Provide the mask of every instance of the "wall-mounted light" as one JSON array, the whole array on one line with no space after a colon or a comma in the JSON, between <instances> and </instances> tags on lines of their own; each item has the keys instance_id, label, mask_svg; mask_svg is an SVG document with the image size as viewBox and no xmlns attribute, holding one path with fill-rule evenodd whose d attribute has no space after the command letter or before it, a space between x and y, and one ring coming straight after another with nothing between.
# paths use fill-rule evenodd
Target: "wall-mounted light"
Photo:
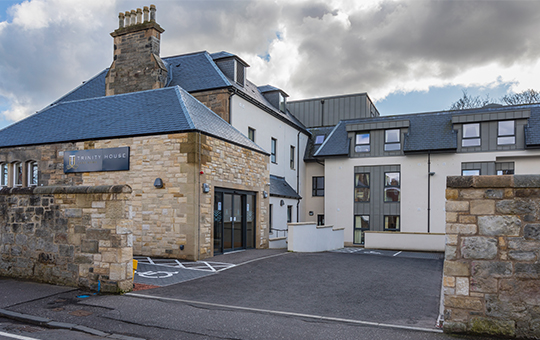
<instances>
[{"instance_id":1,"label":"wall-mounted light","mask_svg":"<svg viewBox=\"0 0 540 340\"><path fill-rule=\"evenodd\" d=\"M267 191L263 191L263 198L267 198L268 196L268 192Z\"/></svg>"},{"instance_id":2,"label":"wall-mounted light","mask_svg":"<svg viewBox=\"0 0 540 340\"><path fill-rule=\"evenodd\" d=\"M161 178L156 178L154 182L154 183L155 188L159 188L157 189L163 188L163 182Z\"/></svg>"},{"instance_id":3,"label":"wall-mounted light","mask_svg":"<svg viewBox=\"0 0 540 340\"><path fill-rule=\"evenodd\" d=\"M435 172L429 172L430 177L431 176L434 176L435 174Z\"/></svg>"},{"instance_id":4,"label":"wall-mounted light","mask_svg":"<svg viewBox=\"0 0 540 340\"><path fill-rule=\"evenodd\" d=\"M281 200L280 202L280 206L284 206L285 204L284 200Z\"/></svg>"},{"instance_id":5,"label":"wall-mounted light","mask_svg":"<svg viewBox=\"0 0 540 340\"><path fill-rule=\"evenodd\" d=\"M204 193L208 193L210 192L210 188L209 184L205 183L202 184L203 192Z\"/></svg>"},{"instance_id":6,"label":"wall-mounted light","mask_svg":"<svg viewBox=\"0 0 540 340\"><path fill-rule=\"evenodd\" d=\"M313 216L314 214L314 212L313 211L309 211L309 216Z\"/></svg>"}]
</instances>

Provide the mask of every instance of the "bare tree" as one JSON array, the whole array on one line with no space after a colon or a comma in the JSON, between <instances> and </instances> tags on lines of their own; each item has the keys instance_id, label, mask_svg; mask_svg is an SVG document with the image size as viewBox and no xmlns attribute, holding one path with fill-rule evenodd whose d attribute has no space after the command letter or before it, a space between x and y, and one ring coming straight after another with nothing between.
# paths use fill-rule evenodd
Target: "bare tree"
<instances>
[{"instance_id":1,"label":"bare tree","mask_svg":"<svg viewBox=\"0 0 540 340\"><path fill-rule=\"evenodd\" d=\"M506 95L500 99L501 101L508 105L530 104L535 103L540 103L540 92L531 89L518 93L515 93L510 95Z\"/></svg>"},{"instance_id":2,"label":"bare tree","mask_svg":"<svg viewBox=\"0 0 540 340\"><path fill-rule=\"evenodd\" d=\"M450 110L458 110L478 108L483 107L491 103L496 102L490 99L489 95L487 95L483 98L479 96L473 96L468 94L466 90L462 90L464 96L455 102L450 106Z\"/></svg>"}]
</instances>

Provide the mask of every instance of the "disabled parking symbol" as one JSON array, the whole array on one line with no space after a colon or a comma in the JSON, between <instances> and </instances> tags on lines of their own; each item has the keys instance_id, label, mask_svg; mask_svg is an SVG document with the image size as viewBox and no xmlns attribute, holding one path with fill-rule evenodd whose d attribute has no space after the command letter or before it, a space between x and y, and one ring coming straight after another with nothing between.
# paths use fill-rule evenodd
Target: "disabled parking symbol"
<instances>
[{"instance_id":1,"label":"disabled parking symbol","mask_svg":"<svg viewBox=\"0 0 540 340\"><path fill-rule=\"evenodd\" d=\"M158 279L171 277L175 274L178 274L178 272L155 271L147 271L145 272L136 272L136 274L142 277L152 279Z\"/></svg>"}]
</instances>

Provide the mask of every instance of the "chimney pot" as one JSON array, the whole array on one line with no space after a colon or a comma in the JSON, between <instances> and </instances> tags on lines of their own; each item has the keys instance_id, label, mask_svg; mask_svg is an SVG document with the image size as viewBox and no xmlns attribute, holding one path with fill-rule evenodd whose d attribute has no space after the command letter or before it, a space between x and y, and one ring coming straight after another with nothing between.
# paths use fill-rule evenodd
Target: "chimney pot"
<instances>
[{"instance_id":1,"label":"chimney pot","mask_svg":"<svg viewBox=\"0 0 540 340\"><path fill-rule=\"evenodd\" d=\"M119 28L123 28L124 26L124 22L125 18L124 13L120 12L118 17L119 19Z\"/></svg>"},{"instance_id":2,"label":"chimney pot","mask_svg":"<svg viewBox=\"0 0 540 340\"><path fill-rule=\"evenodd\" d=\"M123 26L130 26L131 22L130 19L131 13L128 11L126 11L125 14L125 25Z\"/></svg>"},{"instance_id":3,"label":"chimney pot","mask_svg":"<svg viewBox=\"0 0 540 340\"><path fill-rule=\"evenodd\" d=\"M131 10L131 21L130 25L132 26L136 24L136 18L137 20L136 16L137 18L136 12L135 10Z\"/></svg>"},{"instance_id":4,"label":"chimney pot","mask_svg":"<svg viewBox=\"0 0 540 340\"><path fill-rule=\"evenodd\" d=\"M141 24L142 22L142 12L141 8L137 8L137 24Z\"/></svg>"},{"instance_id":5,"label":"chimney pot","mask_svg":"<svg viewBox=\"0 0 540 340\"><path fill-rule=\"evenodd\" d=\"M144 18L144 22L148 22L149 20L149 10L148 6L144 6L143 8Z\"/></svg>"},{"instance_id":6,"label":"chimney pot","mask_svg":"<svg viewBox=\"0 0 540 340\"><path fill-rule=\"evenodd\" d=\"M150 21L155 22L156 20L156 6L154 5L150 5Z\"/></svg>"}]
</instances>

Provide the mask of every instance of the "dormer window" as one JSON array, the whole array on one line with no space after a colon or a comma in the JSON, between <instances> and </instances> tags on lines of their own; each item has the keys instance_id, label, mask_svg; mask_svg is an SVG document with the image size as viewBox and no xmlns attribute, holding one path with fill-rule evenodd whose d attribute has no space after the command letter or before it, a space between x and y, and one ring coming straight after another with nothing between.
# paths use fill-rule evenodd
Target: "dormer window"
<instances>
[{"instance_id":1,"label":"dormer window","mask_svg":"<svg viewBox=\"0 0 540 340\"><path fill-rule=\"evenodd\" d=\"M497 145L511 145L515 144L516 140L515 133L515 121L511 120L509 121L499 121L498 124L498 132Z\"/></svg>"},{"instance_id":2,"label":"dormer window","mask_svg":"<svg viewBox=\"0 0 540 340\"><path fill-rule=\"evenodd\" d=\"M394 151L399 150L401 149L400 138L400 129L390 129L385 131L385 141L384 150L387 151Z\"/></svg>"},{"instance_id":3,"label":"dormer window","mask_svg":"<svg viewBox=\"0 0 540 340\"><path fill-rule=\"evenodd\" d=\"M463 124L463 130L462 128L463 133L462 140L462 147L466 147L479 146L481 145L480 132L480 123L473 123L469 124Z\"/></svg>"},{"instance_id":4,"label":"dormer window","mask_svg":"<svg viewBox=\"0 0 540 340\"><path fill-rule=\"evenodd\" d=\"M281 92L280 94L279 92L279 107L280 111L285 112L286 112L286 99Z\"/></svg>"},{"instance_id":5,"label":"dormer window","mask_svg":"<svg viewBox=\"0 0 540 340\"><path fill-rule=\"evenodd\" d=\"M235 60L235 66L236 70L235 75L235 79L234 79L236 83L242 86L244 86L245 82L245 67L237 60Z\"/></svg>"},{"instance_id":6,"label":"dormer window","mask_svg":"<svg viewBox=\"0 0 540 340\"><path fill-rule=\"evenodd\" d=\"M322 144L324 142L325 136L326 135L319 135L315 137L315 143L314 143L315 145Z\"/></svg>"},{"instance_id":7,"label":"dormer window","mask_svg":"<svg viewBox=\"0 0 540 340\"><path fill-rule=\"evenodd\" d=\"M366 152L370 152L370 133L358 133L356 135L355 152L360 153Z\"/></svg>"}]
</instances>

